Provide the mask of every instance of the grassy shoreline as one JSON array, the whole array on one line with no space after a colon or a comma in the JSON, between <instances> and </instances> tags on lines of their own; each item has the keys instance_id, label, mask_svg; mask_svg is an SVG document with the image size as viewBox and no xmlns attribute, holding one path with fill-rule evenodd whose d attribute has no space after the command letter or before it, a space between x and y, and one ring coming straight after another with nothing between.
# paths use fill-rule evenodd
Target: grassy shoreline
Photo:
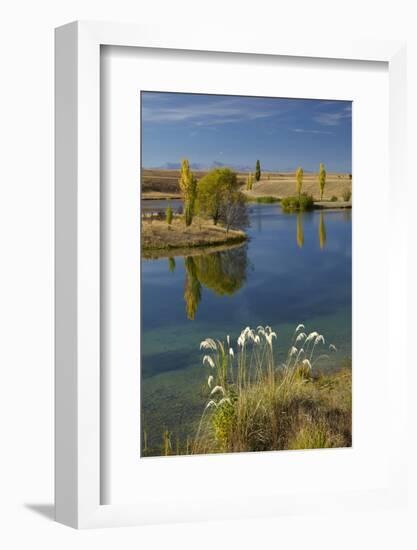
<instances>
[{"instance_id":1,"label":"grassy shoreline","mask_svg":"<svg viewBox=\"0 0 417 550\"><path fill-rule=\"evenodd\" d=\"M274 354L273 343L277 336L270 327L245 328L234 346L229 336L224 340L206 339L199 344L203 355L202 362L207 374L207 384L202 389L206 402L199 424L181 442L176 431L165 430L161 435L160 445L144 446L142 456L206 454L351 447L352 443L352 375L351 362L342 363L332 371L324 370L320 364L324 353L331 353L337 349L326 342L323 336L316 332L304 333L304 325L297 325L285 361L278 363Z\"/></svg>"},{"instance_id":2,"label":"grassy shoreline","mask_svg":"<svg viewBox=\"0 0 417 550\"><path fill-rule=\"evenodd\" d=\"M230 229L228 232L223 226L215 225L210 221L196 218L191 226L186 227L183 220L175 217L170 227L165 220L142 221L141 246L143 256L154 251L165 251L169 254L176 250L187 249L202 249L206 247L217 247L227 245L233 245L245 242L248 238L247 234L243 231Z\"/></svg>"}]
</instances>

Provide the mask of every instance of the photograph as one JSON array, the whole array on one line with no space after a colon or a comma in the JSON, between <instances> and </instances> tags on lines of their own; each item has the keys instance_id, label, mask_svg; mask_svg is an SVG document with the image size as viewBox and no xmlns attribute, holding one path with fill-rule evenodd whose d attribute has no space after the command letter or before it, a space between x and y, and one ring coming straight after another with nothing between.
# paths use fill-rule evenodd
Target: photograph
<instances>
[{"instance_id":1,"label":"photograph","mask_svg":"<svg viewBox=\"0 0 417 550\"><path fill-rule=\"evenodd\" d=\"M138 230L141 238L140 371L140 458L244 452L281 451L352 447L352 101L164 92L151 90L140 92L140 157Z\"/></svg>"}]
</instances>

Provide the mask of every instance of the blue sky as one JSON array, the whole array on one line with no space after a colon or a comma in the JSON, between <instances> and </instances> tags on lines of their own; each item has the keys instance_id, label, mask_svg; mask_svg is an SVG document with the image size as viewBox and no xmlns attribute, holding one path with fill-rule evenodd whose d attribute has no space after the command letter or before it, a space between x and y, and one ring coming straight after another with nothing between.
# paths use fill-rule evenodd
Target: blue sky
<instances>
[{"instance_id":1,"label":"blue sky","mask_svg":"<svg viewBox=\"0 0 417 550\"><path fill-rule=\"evenodd\" d=\"M309 171L317 170L321 161L325 164L327 171L351 172L351 141L352 137L351 102L343 101L287 99L149 92L142 92L142 166L146 168L157 167L176 167L182 158L187 158L195 168L205 168L217 165L223 165L240 169L253 168L257 159L261 161L261 167L266 170L294 170L298 165Z\"/></svg>"}]
</instances>

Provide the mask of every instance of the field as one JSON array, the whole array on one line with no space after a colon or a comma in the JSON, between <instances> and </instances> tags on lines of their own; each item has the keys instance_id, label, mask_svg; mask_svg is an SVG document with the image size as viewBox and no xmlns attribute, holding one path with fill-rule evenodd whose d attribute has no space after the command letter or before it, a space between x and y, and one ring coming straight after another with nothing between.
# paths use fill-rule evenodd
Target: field
<instances>
[{"instance_id":1,"label":"field","mask_svg":"<svg viewBox=\"0 0 417 550\"><path fill-rule=\"evenodd\" d=\"M242 184L242 188L249 197L254 199L264 196L279 198L295 194L295 173L264 172L259 182L255 182L251 191L246 191L245 186L248 174L241 171L238 175L238 181ZM179 189L178 185L179 171L175 170L144 169L142 175L142 198L170 198L179 197ZM352 180L350 174L336 173L328 173L323 198L325 202L336 196L341 203L344 191L352 191ZM319 200L320 196L316 173L304 173L303 191L312 195L315 200ZM194 173L199 181L207 172L203 171L195 171Z\"/></svg>"}]
</instances>

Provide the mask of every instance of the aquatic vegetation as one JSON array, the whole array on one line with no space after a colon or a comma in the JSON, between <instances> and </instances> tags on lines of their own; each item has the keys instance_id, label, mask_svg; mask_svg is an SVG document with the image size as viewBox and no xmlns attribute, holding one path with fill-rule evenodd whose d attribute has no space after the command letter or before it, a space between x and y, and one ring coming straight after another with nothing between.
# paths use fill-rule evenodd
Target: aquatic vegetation
<instances>
[{"instance_id":1,"label":"aquatic vegetation","mask_svg":"<svg viewBox=\"0 0 417 550\"><path fill-rule=\"evenodd\" d=\"M276 197L272 196L261 196L256 198L256 202L258 203L265 204L269 204L277 202L281 202L279 201L281 200Z\"/></svg>"},{"instance_id":2,"label":"aquatic vegetation","mask_svg":"<svg viewBox=\"0 0 417 550\"><path fill-rule=\"evenodd\" d=\"M284 197L281 201L281 206L284 212L303 211L310 210L314 208L314 201L312 196L305 193L303 193L298 196L294 196Z\"/></svg>"},{"instance_id":3,"label":"aquatic vegetation","mask_svg":"<svg viewBox=\"0 0 417 550\"><path fill-rule=\"evenodd\" d=\"M210 368L210 373L207 382L209 392L192 450L193 453L228 452L341 447L351 446L351 370L347 368L325 375L317 368L320 361L337 350L333 344L328 345L323 335L315 331L307 333L301 323L296 327L284 361L278 362L274 347L278 335L270 326L243 329L233 347L229 336L226 341L206 339L199 346L206 351L203 360L203 365Z\"/></svg>"}]
</instances>

